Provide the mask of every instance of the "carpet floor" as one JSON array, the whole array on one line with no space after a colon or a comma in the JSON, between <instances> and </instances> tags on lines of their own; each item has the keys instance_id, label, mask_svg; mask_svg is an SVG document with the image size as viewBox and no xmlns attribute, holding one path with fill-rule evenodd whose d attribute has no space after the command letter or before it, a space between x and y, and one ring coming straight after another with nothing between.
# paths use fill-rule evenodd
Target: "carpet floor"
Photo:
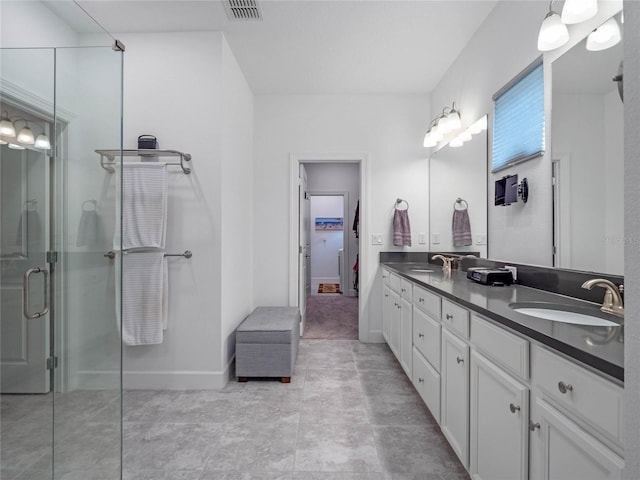
<instances>
[{"instance_id":1,"label":"carpet floor","mask_svg":"<svg viewBox=\"0 0 640 480\"><path fill-rule=\"evenodd\" d=\"M302 338L309 339L339 339L358 340L358 297L352 297L340 295L312 295L307 298L305 330Z\"/></svg>"}]
</instances>

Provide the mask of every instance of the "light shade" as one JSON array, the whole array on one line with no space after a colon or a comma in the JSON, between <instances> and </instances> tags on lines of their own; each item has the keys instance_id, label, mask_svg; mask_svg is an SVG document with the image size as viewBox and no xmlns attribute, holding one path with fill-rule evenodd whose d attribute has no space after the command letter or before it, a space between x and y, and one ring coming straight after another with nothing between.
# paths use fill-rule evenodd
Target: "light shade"
<instances>
[{"instance_id":1,"label":"light shade","mask_svg":"<svg viewBox=\"0 0 640 480\"><path fill-rule=\"evenodd\" d=\"M461 137L459 136L457 136L449 142L449 146L454 148L461 147L463 144L464 143Z\"/></svg>"},{"instance_id":2,"label":"light shade","mask_svg":"<svg viewBox=\"0 0 640 480\"><path fill-rule=\"evenodd\" d=\"M483 131L487 130L488 125L487 124L487 115L485 115L471 125L468 130L472 134L477 134Z\"/></svg>"},{"instance_id":3,"label":"light shade","mask_svg":"<svg viewBox=\"0 0 640 480\"><path fill-rule=\"evenodd\" d=\"M562 12L561 20L565 24L573 24L582 22L595 16L598 10L597 0L566 0Z\"/></svg>"},{"instance_id":4,"label":"light shade","mask_svg":"<svg viewBox=\"0 0 640 480\"><path fill-rule=\"evenodd\" d=\"M9 142L8 146L10 149L19 150L25 150L25 147L16 144L10 143Z\"/></svg>"},{"instance_id":5,"label":"light shade","mask_svg":"<svg viewBox=\"0 0 640 480\"><path fill-rule=\"evenodd\" d=\"M4 118L0 123L0 134L15 137L16 132L13 123L8 119Z\"/></svg>"},{"instance_id":6,"label":"light shade","mask_svg":"<svg viewBox=\"0 0 640 480\"><path fill-rule=\"evenodd\" d=\"M444 115L442 115L438 121L436 126L438 134L445 135L452 131L452 128L450 127L448 118Z\"/></svg>"},{"instance_id":7,"label":"light shade","mask_svg":"<svg viewBox=\"0 0 640 480\"><path fill-rule=\"evenodd\" d=\"M569 39L569 33L567 27L561 20L560 16L556 12L550 11L546 16L540 28L538 39L538 50L543 51L549 51L564 45Z\"/></svg>"},{"instance_id":8,"label":"light shade","mask_svg":"<svg viewBox=\"0 0 640 480\"><path fill-rule=\"evenodd\" d=\"M460 133L458 137L464 142L466 142L472 140L472 135L469 131L468 129Z\"/></svg>"},{"instance_id":9,"label":"light shade","mask_svg":"<svg viewBox=\"0 0 640 480\"><path fill-rule=\"evenodd\" d=\"M587 50L596 51L604 50L613 46L620 42L621 38L621 34L619 26L614 16L607 21L588 35L586 45Z\"/></svg>"},{"instance_id":10,"label":"light shade","mask_svg":"<svg viewBox=\"0 0 640 480\"><path fill-rule=\"evenodd\" d=\"M432 133L431 131L425 135L423 145L426 149L427 148L433 147L437 145L438 141Z\"/></svg>"},{"instance_id":11,"label":"light shade","mask_svg":"<svg viewBox=\"0 0 640 480\"><path fill-rule=\"evenodd\" d=\"M5 145L9 142L3 141L5 140L0 139L0 145Z\"/></svg>"},{"instance_id":12,"label":"light shade","mask_svg":"<svg viewBox=\"0 0 640 480\"><path fill-rule=\"evenodd\" d=\"M451 131L459 129L461 126L461 119L458 111L456 110L452 110L447 116L447 121Z\"/></svg>"},{"instance_id":13,"label":"light shade","mask_svg":"<svg viewBox=\"0 0 640 480\"><path fill-rule=\"evenodd\" d=\"M43 134L41 134L36 138L35 143L34 147L42 149L47 149L47 150L51 148L50 142L47 136Z\"/></svg>"},{"instance_id":14,"label":"light shade","mask_svg":"<svg viewBox=\"0 0 640 480\"><path fill-rule=\"evenodd\" d=\"M17 139L18 142L26 144L34 144L35 140L33 132L28 126L26 126L22 128L18 134Z\"/></svg>"}]
</instances>

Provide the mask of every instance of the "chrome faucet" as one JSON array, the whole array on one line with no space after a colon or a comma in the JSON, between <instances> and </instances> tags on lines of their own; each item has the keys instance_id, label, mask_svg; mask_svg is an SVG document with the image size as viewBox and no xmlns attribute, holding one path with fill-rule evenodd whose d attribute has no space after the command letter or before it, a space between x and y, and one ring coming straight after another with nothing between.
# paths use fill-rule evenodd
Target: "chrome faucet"
<instances>
[{"instance_id":1,"label":"chrome faucet","mask_svg":"<svg viewBox=\"0 0 640 480\"><path fill-rule=\"evenodd\" d=\"M454 258L445 256L440 254L432 255L431 259L434 260L440 259L443 263L442 267L444 272L449 273L451 272L452 268L452 262Z\"/></svg>"},{"instance_id":2,"label":"chrome faucet","mask_svg":"<svg viewBox=\"0 0 640 480\"><path fill-rule=\"evenodd\" d=\"M601 311L620 317L624 317L624 307L621 293L625 290L623 285L617 286L609 280L603 279L592 279L582 283L582 288L591 290L595 285L606 289Z\"/></svg>"}]
</instances>

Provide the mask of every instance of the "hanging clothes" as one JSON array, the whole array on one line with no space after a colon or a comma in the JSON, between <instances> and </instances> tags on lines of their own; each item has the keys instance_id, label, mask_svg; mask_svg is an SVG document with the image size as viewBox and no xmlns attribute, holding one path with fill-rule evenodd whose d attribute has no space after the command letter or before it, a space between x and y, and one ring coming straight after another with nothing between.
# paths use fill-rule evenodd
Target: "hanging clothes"
<instances>
[{"instance_id":1,"label":"hanging clothes","mask_svg":"<svg viewBox=\"0 0 640 480\"><path fill-rule=\"evenodd\" d=\"M352 228L355 234L355 238L359 238L359 202L358 200L356 207L354 219L353 226Z\"/></svg>"}]
</instances>

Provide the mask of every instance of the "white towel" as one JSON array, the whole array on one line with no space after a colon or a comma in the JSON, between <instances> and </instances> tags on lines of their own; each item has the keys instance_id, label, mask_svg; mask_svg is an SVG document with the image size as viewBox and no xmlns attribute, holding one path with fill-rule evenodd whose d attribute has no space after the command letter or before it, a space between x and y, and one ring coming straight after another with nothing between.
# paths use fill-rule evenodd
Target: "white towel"
<instances>
[{"instance_id":1,"label":"white towel","mask_svg":"<svg viewBox=\"0 0 640 480\"><path fill-rule=\"evenodd\" d=\"M122 337L124 344L130 346L160 344L163 340L163 331L167 325L168 303L168 286L167 263L162 252L132 252L124 256L122 264L122 277L120 277L119 259L116 257L116 314L118 321L118 325L122 330Z\"/></svg>"},{"instance_id":2,"label":"white towel","mask_svg":"<svg viewBox=\"0 0 640 480\"><path fill-rule=\"evenodd\" d=\"M113 246L116 250L126 250L134 248L165 248L167 216L167 173L166 164L161 162L123 163L122 179L120 183L120 171L115 172L118 180L116 184L116 212L119 212L122 204L122 232L120 228L120 222L116 222Z\"/></svg>"}]
</instances>

